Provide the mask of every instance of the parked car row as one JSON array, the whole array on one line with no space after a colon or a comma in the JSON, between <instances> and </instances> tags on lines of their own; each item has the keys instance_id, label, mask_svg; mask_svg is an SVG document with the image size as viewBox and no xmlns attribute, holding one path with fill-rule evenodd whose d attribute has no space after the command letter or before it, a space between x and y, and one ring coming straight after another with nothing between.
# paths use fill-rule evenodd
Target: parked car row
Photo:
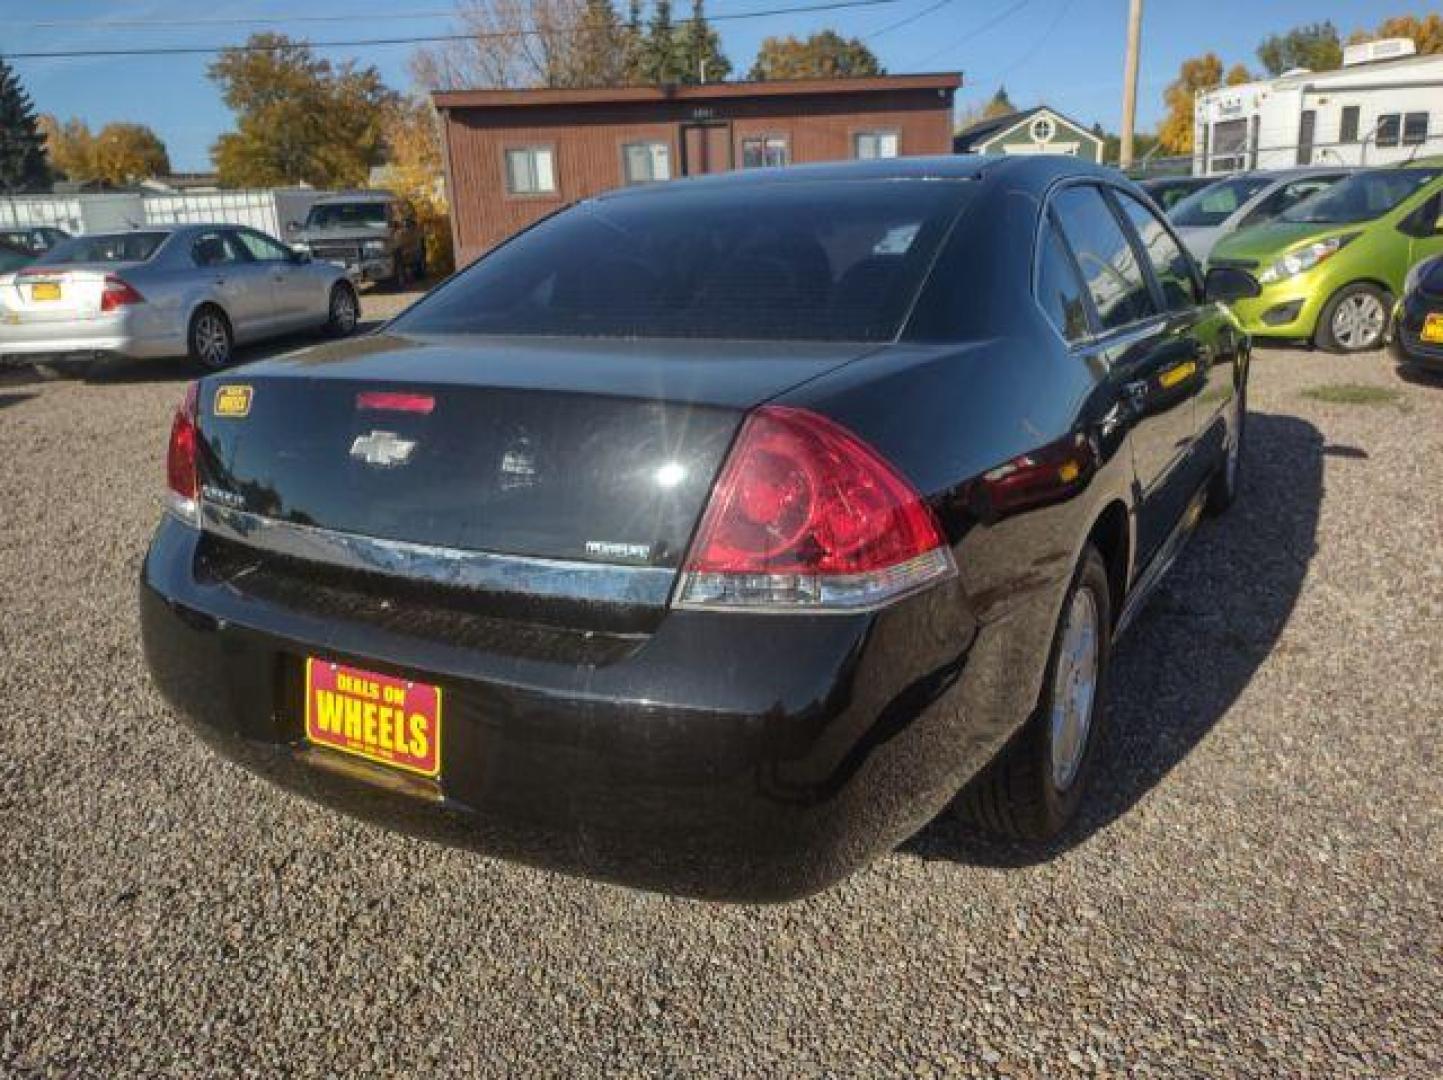
<instances>
[{"instance_id":1,"label":"parked car row","mask_svg":"<svg viewBox=\"0 0 1443 1080\"><path fill-rule=\"evenodd\" d=\"M0 272L0 360L32 362L53 371L79 371L99 359L187 356L205 370L220 370L231 362L235 345L299 331L322 330L339 337L351 333L359 321L359 300L345 268L313 259L254 229L233 225L185 225L152 227L64 239L51 248Z\"/></svg>"},{"instance_id":2,"label":"parked car row","mask_svg":"<svg viewBox=\"0 0 1443 1080\"><path fill-rule=\"evenodd\" d=\"M1391 312L1405 299L1410 271L1443 251L1443 162L1428 160L1405 165L1371 169L1316 168L1241 174L1207 184L1172 203L1167 215L1195 255L1211 266L1244 270L1258 281L1258 295L1238 300L1233 309L1245 329L1256 338L1310 341L1329 351L1352 353L1379 348L1388 334Z\"/></svg>"}]
</instances>

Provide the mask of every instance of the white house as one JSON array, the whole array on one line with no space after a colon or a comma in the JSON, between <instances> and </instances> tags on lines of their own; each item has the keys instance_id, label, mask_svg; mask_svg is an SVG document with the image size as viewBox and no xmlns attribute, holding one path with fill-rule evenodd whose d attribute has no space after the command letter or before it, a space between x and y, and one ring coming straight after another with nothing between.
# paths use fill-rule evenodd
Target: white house
<instances>
[{"instance_id":1,"label":"white house","mask_svg":"<svg viewBox=\"0 0 1443 1080\"><path fill-rule=\"evenodd\" d=\"M1220 88L1197 96L1194 174L1215 175L1256 168L1288 168L1304 165L1375 165L1397 163L1443 152L1443 55L1419 56L1411 39L1385 39L1346 47L1342 68L1322 73L1298 68L1273 79Z\"/></svg>"}]
</instances>

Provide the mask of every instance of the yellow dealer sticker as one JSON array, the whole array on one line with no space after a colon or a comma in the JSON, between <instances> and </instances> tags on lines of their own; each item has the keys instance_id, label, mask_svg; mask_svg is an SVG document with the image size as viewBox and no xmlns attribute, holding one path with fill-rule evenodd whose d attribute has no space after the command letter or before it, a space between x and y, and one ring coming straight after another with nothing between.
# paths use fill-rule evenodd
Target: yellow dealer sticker
<instances>
[{"instance_id":1,"label":"yellow dealer sticker","mask_svg":"<svg viewBox=\"0 0 1443 1080\"><path fill-rule=\"evenodd\" d=\"M253 394L252 387L248 385L233 385L218 386L214 397L213 412L216 417L245 417L249 413Z\"/></svg>"}]
</instances>

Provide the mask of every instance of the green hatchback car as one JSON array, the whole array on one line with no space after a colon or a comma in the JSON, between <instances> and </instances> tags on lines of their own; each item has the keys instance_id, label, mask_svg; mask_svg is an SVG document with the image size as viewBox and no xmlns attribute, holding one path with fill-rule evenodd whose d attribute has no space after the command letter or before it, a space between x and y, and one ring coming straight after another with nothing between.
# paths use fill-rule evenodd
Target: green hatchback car
<instances>
[{"instance_id":1,"label":"green hatchback car","mask_svg":"<svg viewBox=\"0 0 1443 1080\"><path fill-rule=\"evenodd\" d=\"M1243 269L1253 274L1261 286L1260 295L1235 302L1233 312L1253 337L1310 340L1328 351L1347 353L1375 349L1383 343L1390 314L1411 266L1443 251L1443 165L1421 164L1361 172L1292 207L1271 223L1237 233L1217 243L1208 264Z\"/></svg>"}]
</instances>

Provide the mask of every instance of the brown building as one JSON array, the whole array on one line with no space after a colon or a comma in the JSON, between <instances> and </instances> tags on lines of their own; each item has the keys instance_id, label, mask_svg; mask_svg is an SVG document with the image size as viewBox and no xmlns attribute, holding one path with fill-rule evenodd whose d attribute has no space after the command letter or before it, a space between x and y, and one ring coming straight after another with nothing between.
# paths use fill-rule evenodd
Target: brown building
<instances>
[{"instance_id":1,"label":"brown building","mask_svg":"<svg viewBox=\"0 0 1443 1080\"><path fill-rule=\"evenodd\" d=\"M597 89L481 90L436 93L434 100L442 118L447 183L458 263L469 262L521 228L565 204L619 186L731 169L858 158L950 153L953 96L962 79L955 73L856 78Z\"/></svg>"}]
</instances>

